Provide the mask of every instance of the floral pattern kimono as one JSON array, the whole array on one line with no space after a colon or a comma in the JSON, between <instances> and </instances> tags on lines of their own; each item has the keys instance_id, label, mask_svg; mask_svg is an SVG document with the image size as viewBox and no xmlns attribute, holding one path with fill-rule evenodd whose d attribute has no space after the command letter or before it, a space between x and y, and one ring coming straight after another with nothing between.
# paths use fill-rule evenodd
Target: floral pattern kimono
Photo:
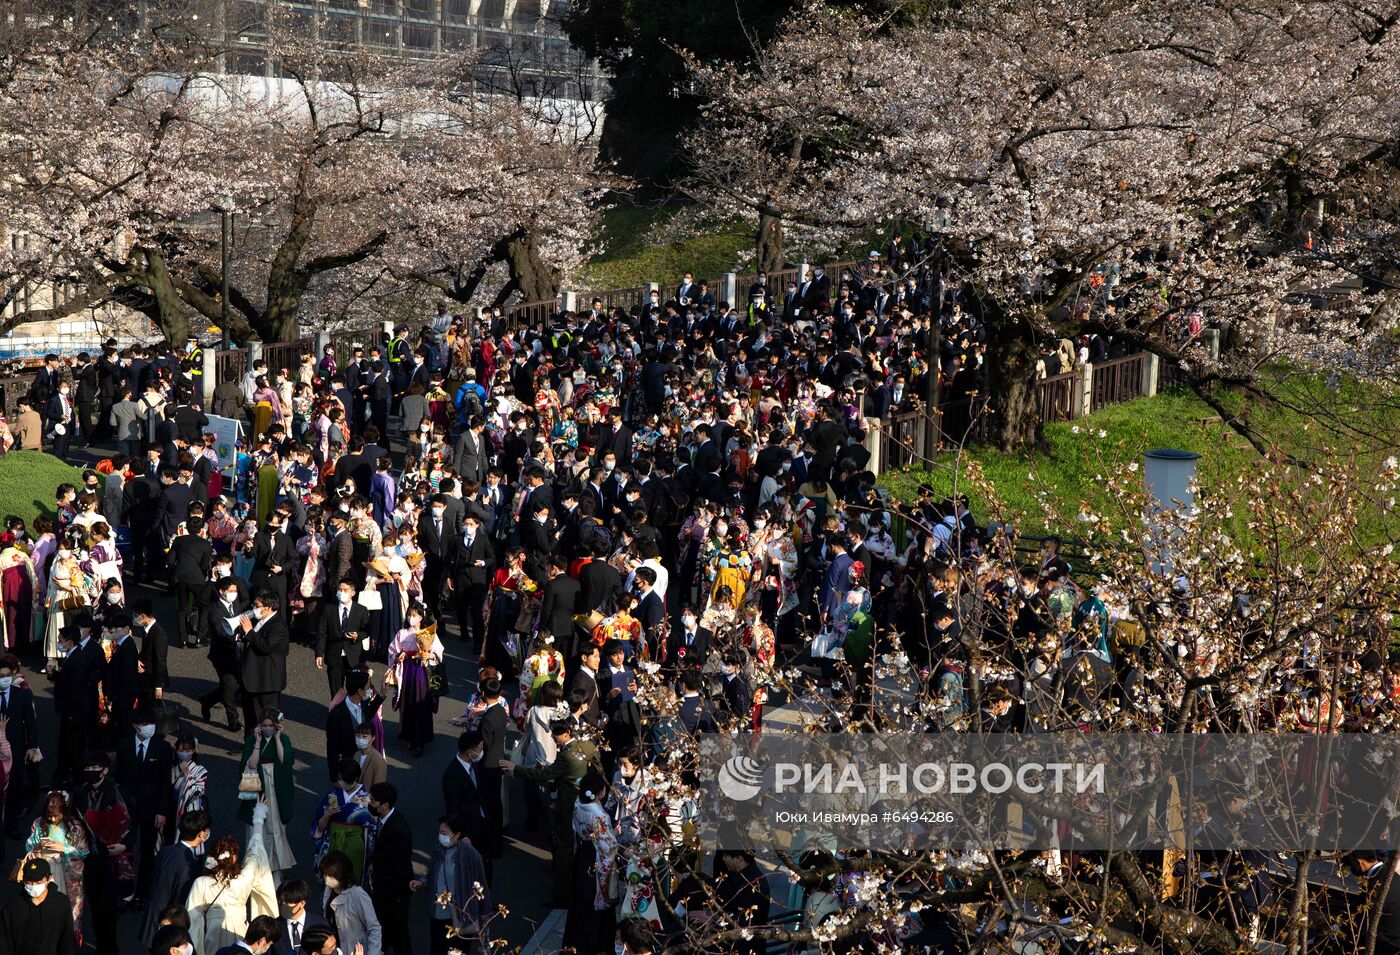
<instances>
[{"instance_id":1,"label":"floral pattern kimono","mask_svg":"<svg viewBox=\"0 0 1400 955\"><path fill-rule=\"evenodd\" d=\"M797 544L793 534L785 532L777 535L767 542L764 553L769 577L775 579L778 592L778 603L777 614L781 616L795 609L800 601L796 580L800 562Z\"/></svg>"},{"instance_id":2,"label":"floral pattern kimono","mask_svg":"<svg viewBox=\"0 0 1400 955\"><path fill-rule=\"evenodd\" d=\"M39 594L38 580L32 561L22 548L14 544L8 544L0 552L0 594L3 598L3 613L0 617L0 634L7 649L30 642L33 632Z\"/></svg>"},{"instance_id":3,"label":"floral pattern kimono","mask_svg":"<svg viewBox=\"0 0 1400 955\"><path fill-rule=\"evenodd\" d=\"M733 605L738 606L744 602L752 574L752 563L748 554L742 550L731 550L727 547L714 547L707 562L707 577L711 585L709 600L713 601L714 595L721 586L728 586L733 595Z\"/></svg>"},{"instance_id":4,"label":"floral pattern kimono","mask_svg":"<svg viewBox=\"0 0 1400 955\"><path fill-rule=\"evenodd\" d=\"M56 891L68 896L73 916L75 941L78 948L82 947L82 931L85 896L83 889L85 861L91 850L87 827L75 819L69 824L50 824L42 814L34 822L25 845L25 851L49 863ZM39 848L43 841L49 839L59 842L63 848L59 853Z\"/></svg>"},{"instance_id":5,"label":"floral pattern kimono","mask_svg":"<svg viewBox=\"0 0 1400 955\"><path fill-rule=\"evenodd\" d=\"M325 581L325 566L322 558L326 547L326 539L319 533L313 531L306 534L297 542L296 549L304 561L297 591L304 600L309 600L320 595Z\"/></svg>"},{"instance_id":6,"label":"floral pattern kimono","mask_svg":"<svg viewBox=\"0 0 1400 955\"><path fill-rule=\"evenodd\" d=\"M551 647L527 657L520 673L519 682L520 693L512 705L511 715L519 728L523 729L531 702L540 686L549 681L563 683L565 662L562 654Z\"/></svg>"}]
</instances>

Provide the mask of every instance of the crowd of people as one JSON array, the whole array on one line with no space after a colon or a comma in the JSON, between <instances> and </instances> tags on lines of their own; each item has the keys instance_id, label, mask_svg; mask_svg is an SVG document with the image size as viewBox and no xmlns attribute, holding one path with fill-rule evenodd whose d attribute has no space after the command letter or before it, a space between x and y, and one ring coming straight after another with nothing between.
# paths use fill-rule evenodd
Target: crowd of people
<instances>
[{"instance_id":1,"label":"crowd of people","mask_svg":"<svg viewBox=\"0 0 1400 955\"><path fill-rule=\"evenodd\" d=\"M6 776L5 831L20 839L24 895L0 912L0 952L117 951L118 911L139 912L142 944L157 955L243 951L405 955L412 950L411 897L428 895L430 952L485 952L501 900L493 892L508 827L547 841L552 860L549 904L568 909L564 945L581 953L646 951L724 926L757 927L790 902L809 926L842 911L849 886L837 876L804 884L800 899L772 899L767 872L750 853L722 849L707 860L696 845L697 790L684 767L700 733L763 733L766 716L808 690L827 701L831 728L873 724L875 634L909 660L927 694L931 728L1031 729L1050 693L1092 692L1093 679L1055 679L1061 660L1115 666L1108 606L1079 583L1053 539L1014 582L987 573L978 559L990 538L962 498L893 502L868 470L867 428L928 399L936 373L944 398L983 392L983 330L913 252L898 245L834 276L818 267L776 289L762 275L732 303L689 276L631 309L590 307L522 324L493 309L476 319L439 313L338 361L332 349L281 369L259 360L203 397L197 348L105 349L66 368L52 355L23 406L13 446L67 453L74 442L118 449L57 490L51 514L7 520L0 551L5 607L0 679L0 761ZM202 716L245 734L236 793L209 791L196 736L178 728L167 663L172 647L205 648L214 689L198 700ZM283 695L298 659L324 673L324 777L297 778L295 745L283 728ZM963 624L983 618L1035 676L989 686L970 707ZM446 723L458 737L436 825L395 812L408 776L438 776L415 760ZM21 661L52 678L58 745L50 766L37 747L39 715ZM207 415L244 420L235 463L221 471ZM295 817L295 790L308 784L324 793L312 819ZM315 854L299 861L287 831L308 829ZM474 688L461 711L439 712L452 686ZM448 645L473 660L472 673L447 673ZM727 951L763 953L761 937L727 941ZM410 770L389 770L388 745L409 754ZM432 862L419 874L412 853L426 843Z\"/></svg>"}]
</instances>

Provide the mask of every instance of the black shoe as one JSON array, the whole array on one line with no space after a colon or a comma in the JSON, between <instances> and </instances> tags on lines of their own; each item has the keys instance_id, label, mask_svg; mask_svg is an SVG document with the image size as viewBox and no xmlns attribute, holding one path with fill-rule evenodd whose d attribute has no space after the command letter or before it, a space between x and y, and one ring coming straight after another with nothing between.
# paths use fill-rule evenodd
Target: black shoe
<instances>
[{"instance_id":1,"label":"black shoe","mask_svg":"<svg viewBox=\"0 0 1400 955\"><path fill-rule=\"evenodd\" d=\"M230 731L237 732L242 730L241 722L237 718L231 718L228 722L228 727Z\"/></svg>"},{"instance_id":2,"label":"black shoe","mask_svg":"<svg viewBox=\"0 0 1400 955\"><path fill-rule=\"evenodd\" d=\"M421 758L424 754L424 747L421 745L413 746L411 751L413 756Z\"/></svg>"},{"instance_id":3,"label":"black shoe","mask_svg":"<svg viewBox=\"0 0 1400 955\"><path fill-rule=\"evenodd\" d=\"M211 722L212 708L213 705L201 699L200 704L200 709L202 718L204 722Z\"/></svg>"}]
</instances>

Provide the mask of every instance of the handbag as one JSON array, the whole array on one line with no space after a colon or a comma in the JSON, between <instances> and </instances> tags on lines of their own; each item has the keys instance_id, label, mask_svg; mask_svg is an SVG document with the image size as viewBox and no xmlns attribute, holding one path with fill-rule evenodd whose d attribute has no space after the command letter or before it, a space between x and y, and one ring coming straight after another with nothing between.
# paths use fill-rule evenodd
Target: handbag
<instances>
[{"instance_id":1,"label":"handbag","mask_svg":"<svg viewBox=\"0 0 1400 955\"><path fill-rule=\"evenodd\" d=\"M812 638L810 652L812 659L840 659L843 640L834 630L825 630L820 632Z\"/></svg>"},{"instance_id":2,"label":"handbag","mask_svg":"<svg viewBox=\"0 0 1400 955\"><path fill-rule=\"evenodd\" d=\"M376 589L365 589L358 594L356 602L361 606L370 611L381 611L383 608L382 598Z\"/></svg>"},{"instance_id":3,"label":"handbag","mask_svg":"<svg viewBox=\"0 0 1400 955\"><path fill-rule=\"evenodd\" d=\"M520 633L529 633L533 631L537 611L541 604L530 597L522 598L513 629Z\"/></svg>"},{"instance_id":4,"label":"handbag","mask_svg":"<svg viewBox=\"0 0 1400 955\"><path fill-rule=\"evenodd\" d=\"M238 785L238 799L247 801L256 800L262 793L262 779L259 771L245 771L241 774Z\"/></svg>"},{"instance_id":5,"label":"handbag","mask_svg":"<svg viewBox=\"0 0 1400 955\"><path fill-rule=\"evenodd\" d=\"M436 697L446 696L449 691L449 685L445 663L436 663L428 666L428 686L431 694Z\"/></svg>"}]
</instances>

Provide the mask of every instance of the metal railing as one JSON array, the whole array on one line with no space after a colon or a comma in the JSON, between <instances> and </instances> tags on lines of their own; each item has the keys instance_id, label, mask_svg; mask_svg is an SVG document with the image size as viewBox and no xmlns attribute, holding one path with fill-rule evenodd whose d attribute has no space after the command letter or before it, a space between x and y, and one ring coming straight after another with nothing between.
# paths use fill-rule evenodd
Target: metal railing
<instances>
[{"instance_id":1,"label":"metal railing","mask_svg":"<svg viewBox=\"0 0 1400 955\"><path fill-rule=\"evenodd\" d=\"M262 357L267 363L269 370L274 374L283 369L294 375L300 366L302 354L309 354L315 357L315 338L303 338L288 342L264 343Z\"/></svg>"},{"instance_id":2,"label":"metal railing","mask_svg":"<svg viewBox=\"0 0 1400 955\"><path fill-rule=\"evenodd\" d=\"M358 345L364 349L364 357L368 358L370 349L375 346L383 347L383 329L379 326L371 326L367 328L336 332L328 337L334 352L338 367L344 367L353 357L353 348Z\"/></svg>"},{"instance_id":3,"label":"metal railing","mask_svg":"<svg viewBox=\"0 0 1400 955\"><path fill-rule=\"evenodd\" d=\"M240 381L248 370L248 350L240 348L215 350L214 354L215 362L215 385L228 380Z\"/></svg>"},{"instance_id":4,"label":"metal railing","mask_svg":"<svg viewBox=\"0 0 1400 955\"><path fill-rule=\"evenodd\" d=\"M7 420L13 423L18 411L18 401L28 393L35 375L31 374L26 376L15 376L0 378L0 398L3 402L4 413ZM34 409L39 412L43 409Z\"/></svg>"},{"instance_id":5,"label":"metal railing","mask_svg":"<svg viewBox=\"0 0 1400 955\"><path fill-rule=\"evenodd\" d=\"M556 298L533 302L520 302L507 305L502 308L502 315L508 320L512 320L518 325L531 325L538 321L547 321L559 312L560 304L560 299Z\"/></svg>"},{"instance_id":6,"label":"metal railing","mask_svg":"<svg viewBox=\"0 0 1400 955\"><path fill-rule=\"evenodd\" d=\"M1092 364L1090 412L1096 412L1107 405L1123 402L1139 397L1143 394L1143 353L1136 353L1125 357Z\"/></svg>"},{"instance_id":7,"label":"metal railing","mask_svg":"<svg viewBox=\"0 0 1400 955\"><path fill-rule=\"evenodd\" d=\"M616 306L628 311L641 305L648 293L648 287L644 285L635 287L591 292L576 297L576 307L583 312L591 308L593 299L600 299L604 310L609 311ZM712 291L717 287L712 283L710 287Z\"/></svg>"},{"instance_id":8,"label":"metal railing","mask_svg":"<svg viewBox=\"0 0 1400 955\"><path fill-rule=\"evenodd\" d=\"M1082 376L1077 370L1069 373L1039 379L1036 383L1038 404L1040 420L1045 423L1069 420L1079 417L1082 406Z\"/></svg>"}]
</instances>

